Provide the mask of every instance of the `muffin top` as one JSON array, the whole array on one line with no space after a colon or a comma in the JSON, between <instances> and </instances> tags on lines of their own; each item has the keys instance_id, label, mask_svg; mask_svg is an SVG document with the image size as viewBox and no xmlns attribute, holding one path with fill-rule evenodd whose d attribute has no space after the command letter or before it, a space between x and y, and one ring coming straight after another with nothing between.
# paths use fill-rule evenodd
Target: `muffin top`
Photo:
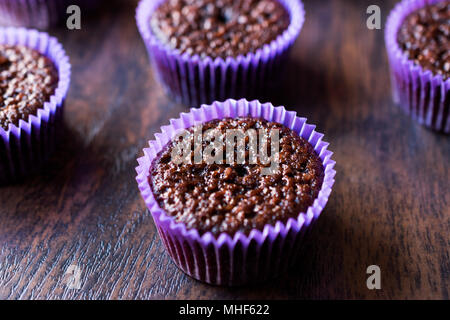
<instances>
[{"instance_id":1,"label":"muffin top","mask_svg":"<svg viewBox=\"0 0 450 320\"><path fill-rule=\"evenodd\" d=\"M400 46L407 54L409 59L413 60L417 64L437 75L442 75L444 80L450 78L450 1L443 1L432 5L426 6L412 13L405 19L398 32L397 36L397 40Z\"/></svg>"},{"instance_id":2,"label":"muffin top","mask_svg":"<svg viewBox=\"0 0 450 320\"><path fill-rule=\"evenodd\" d=\"M195 137L196 128L203 134L211 129L215 129L220 141L225 141L227 129L242 129L244 133L251 128L268 139L270 146L272 129L277 129L279 138L279 167L273 174L263 175L262 170L270 165L259 158L255 161L250 161L249 152L251 145L246 138L245 151L246 155L244 163L237 161L237 155L233 162L226 161L226 152L224 147L222 163L213 163L205 161L195 161L191 153L191 164L176 164L171 157L176 141L171 141L155 158L150 169L149 182L157 202L168 215L174 217L176 221L184 223L188 229L197 229L201 235L208 231L217 236L223 232L232 236L238 231L249 234L252 229L262 230L266 224L274 225L278 221L286 223L289 218L297 218L300 212L305 212L317 197L324 179L324 169L321 160L314 150L311 144L290 129L278 123L270 122L263 119L243 117L209 121L200 126L187 129L183 141ZM204 137L201 146L203 153L210 144ZM189 150L194 151L194 142ZM262 140L258 138L258 149Z\"/></svg>"},{"instance_id":3,"label":"muffin top","mask_svg":"<svg viewBox=\"0 0 450 320\"><path fill-rule=\"evenodd\" d=\"M51 96L54 93L58 83L58 72L52 61L37 51L20 45L4 45L0 44L0 126L6 130L10 124L18 125L20 119L27 121L29 115L36 115L39 108L43 108L44 102L49 101Z\"/></svg>"},{"instance_id":4,"label":"muffin top","mask_svg":"<svg viewBox=\"0 0 450 320\"><path fill-rule=\"evenodd\" d=\"M202 58L208 56L212 58L221 57L234 57L253 52L274 40L287 29L290 22L289 12L276 0L166 0L158 7L150 19L151 29L158 39L174 48L191 55L197 54Z\"/></svg>"}]
</instances>

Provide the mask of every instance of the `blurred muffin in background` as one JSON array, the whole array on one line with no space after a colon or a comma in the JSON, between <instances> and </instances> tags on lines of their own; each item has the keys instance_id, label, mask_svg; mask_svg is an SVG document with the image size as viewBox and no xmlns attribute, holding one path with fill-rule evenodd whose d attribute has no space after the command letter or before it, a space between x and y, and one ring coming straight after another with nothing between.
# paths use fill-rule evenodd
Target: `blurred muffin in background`
<instances>
[{"instance_id":1,"label":"blurred muffin in background","mask_svg":"<svg viewBox=\"0 0 450 320\"><path fill-rule=\"evenodd\" d=\"M44 165L55 148L63 126L63 111L64 103L70 83L71 68L68 57L57 39L44 32L22 28L0 28L0 185L10 184L24 179L36 172Z\"/></svg>"},{"instance_id":2,"label":"blurred muffin in background","mask_svg":"<svg viewBox=\"0 0 450 320\"><path fill-rule=\"evenodd\" d=\"M388 18L385 33L385 41L390 64L393 94L394 101L408 114L419 123L437 131L450 133L450 0L404 0L395 7Z\"/></svg>"},{"instance_id":3,"label":"blurred muffin in background","mask_svg":"<svg viewBox=\"0 0 450 320\"><path fill-rule=\"evenodd\" d=\"M190 106L198 106L203 103L230 98L261 98L279 88L289 52L294 42L300 34L304 20L304 11L302 1L296 0L142 0L138 7L136 16L138 28L145 43L153 66L157 76L168 94L176 100Z\"/></svg>"}]
</instances>

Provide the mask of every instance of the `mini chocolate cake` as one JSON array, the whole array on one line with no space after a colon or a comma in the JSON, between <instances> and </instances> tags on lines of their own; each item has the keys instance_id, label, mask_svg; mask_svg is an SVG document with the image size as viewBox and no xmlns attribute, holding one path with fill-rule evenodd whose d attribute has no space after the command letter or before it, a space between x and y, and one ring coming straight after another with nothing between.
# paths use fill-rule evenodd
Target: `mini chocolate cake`
<instances>
[{"instance_id":1,"label":"mini chocolate cake","mask_svg":"<svg viewBox=\"0 0 450 320\"><path fill-rule=\"evenodd\" d=\"M321 160L309 142L299 136L292 130L280 124L256 118L228 118L221 120L215 120L202 124L203 135L209 129L219 130L224 142L226 129L241 129L245 131L249 129L261 130L270 143L270 129L279 129L279 168L274 174L266 175L261 174L262 168L270 166L259 161L251 163L248 156L249 144L246 143L246 158L244 164L233 163L227 164L225 153L223 162L207 164L205 160L196 165L193 156L190 164L176 164L171 157L176 141L170 142L155 159L150 170L149 183L160 207L170 216L175 217L175 221L184 223L188 229L197 229L201 235L209 230L216 236L223 232L233 235L239 230L248 235L252 229L262 230L266 224L274 225L278 221L286 223L289 218L297 218L300 212L305 212L317 197L324 179L324 169ZM188 129L185 139L194 138L194 127ZM203 151L210 143L202 139ZM190 149L194 152L194 143Z\"/></svg>"},{"instance_id":2,"label":"mini chocolate cake","mask_svg":"<svg viewBox=\"0 0 450 320\"><path fill-rule=\"evenodd\" d=\"M47 102L54 93L58 83L58 72L52 61L37 51L24 46L0 45L0 126L6 130L10 124L18 125L20 119L27 121L29 115L36 115L39 108L43 108L44 102Z\"/></svg>"},{"instance_id":3,"label":"mini chocolate cake","mask_svg":"<svg viewBox=\"0 0 450 320\"><path fill-rule=\"evenodd\" d=\"M444 80L450 77L450 1L445 1L426 6L412 13L406 18L397 34L397 40L400 46L407 54L409 59L421 66L426 70L430 70L435 75L439 74L443 76Z\"/></svg>"},{"instance_id":4,"label":"mini chocolate cake","mask_svg":"<svg viewBox=\"0 0 450 320\"><path fill-rule=\"evenodd\" d=\"M153 32L162 42L167 43L173 48L189 54L197 54L203 57L208 56L213 58L220 57L234 57L253 52L274 40L288 28L290 21L289 14L282 4L275 0L167 0L160 5L150 19L150 25Z\"/></svg>"}]
</instances>

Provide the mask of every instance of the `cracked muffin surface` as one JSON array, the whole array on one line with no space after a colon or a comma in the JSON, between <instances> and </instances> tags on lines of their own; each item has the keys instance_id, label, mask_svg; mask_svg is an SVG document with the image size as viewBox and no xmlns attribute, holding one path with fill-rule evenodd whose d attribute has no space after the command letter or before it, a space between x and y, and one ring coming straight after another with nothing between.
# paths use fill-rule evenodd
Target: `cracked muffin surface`
<instances>
[{"instance_id":1,"label":"cracked muffin surface","mask_svg":"<svg viewBox=\"0 0 450 320\"><path fill-rule=\"evenodd\" d=\"M167 0L162 3L150 17L150 26L152 31L158 39L174 48L192 55L197 54L201 57L233 57L253 52L274 40L288 28L290 21L290 17L288 12L281 3L275 0Z\"/></svg>"},{"instance_id":2,"label":"cracked muffin surface","mask_svg":"<svg viewBox=\"0 0 450 320\"><path fill-rule=\"evenodd\" d=\"M258 155L256 162L250 162L251 145L248 138L245 139L245 163L238 163L236 144L234 146L234 162L226 161L226 148L223 146L222 163L212 163L212 161L194 161L194 143L191 144L190 163L175 163L172 158L172 153L178 141L171 141L158 155L153 161L148 179L156 200L162 209L170 216L174 217L176 221L184 223L188 229L196 229L202 234L209 231L216 236L224 232L233 235L238 231L248 234L254 229L262 230L266 224L274 225L278 221L286 223L289 218L297 218L300 212L305 212L317 197L324 179L324 169L321 160L309 142L299 136L292 130L278 123L266 121L262 119L244 117L246 118L228 118L204 123L197 132L201 132L205 138L209 133L216 132L215 138L222 137L217 141L226 141L226 129L242 129L244 133L249 129L253 129L267 139L270 145L271 129L277 129L279 138L279 166L274 174L262 175L262 169L269 167L270 163L262 162ZM194 142L196 127L187 128L184 138ZM210 139L203 139L200 145L203 155L210 145Z\"/></svg>"},{"instance_id":3,"label":"cracked muffin surface","mask_svg":"<svg viewBox=\"0 0 450 320\"><path fill-rule=\"evenodd\" d=\"M18 125L20 118L27 122L29 115L36 115L38 110L43 107L45 102L48 102L55 91L58 84L58 72L53 62L44 55L35 50L19 45L6 45L0 44L0 126L6 130L10 124Z\"/></svg>"},{"instance_id":4,"label":"cracked muffin surface","mask_svg":"<svg viewBox=\"0 0 450 320\"><path fill-rule=\"evenodd\" d=\"M432 5L428 5L418 10L411 13L403 22L397 34L397 40L400 47L407 55L409 59L414 61L418 65L422 66L425 70L429 70L436 75L442 75L444 80L450 78L450 1L443 1Z\"/></svg>"}]
</instances>

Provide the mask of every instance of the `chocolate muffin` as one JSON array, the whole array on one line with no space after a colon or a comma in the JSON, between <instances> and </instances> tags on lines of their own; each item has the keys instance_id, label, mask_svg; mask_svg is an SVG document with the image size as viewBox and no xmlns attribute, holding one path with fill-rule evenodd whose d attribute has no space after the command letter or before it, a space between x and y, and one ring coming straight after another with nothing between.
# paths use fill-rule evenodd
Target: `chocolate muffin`
<instances>
[{"instance_id":1,"label":"chocolate muffin","mask_svg":"<svg viewBox=\"0 0 450 320\"><path fill-rule=\"evenodd\" d=\"M397 40L400 47L407 54L408 58L424 68L425 70L429 70L436 75L441 75L446 81L450 76L450 1L443 1L432 5L428 5L410 14L403 22L397 34Z\"/></svg>"},{"instance_id":2,"label":"chocolate muffin","mask_svg":"<svg viewBox=\"0 0 450 320\"><path fill-rule=\"evenodd\" d=\"M53 95L58 84L58 72L53 62L47 57L35 50L19 45L6 45L0 44L0 126L6 130L10 124L18 125L20 119L27 121L29 115L36 115L38 110L43 107L45 102L49 101L50 97Z\"/></svg>"},{"instance_id":3,"label":"chocolate muffin","mask_svg":"<svg viewBox=\"0 0 450 320\"><path fill-rule=\"evenodd\" d=\"M170 216L174 217L176 221L184 223L188 229L197 229L201 235L208 231L217 236L223 232L234 235L238 230L248 235L252 229L262 230L266 224L274 225L278 221L286 223L289 218L297 218L300 212L305 212L317 197L324 179L324 169L321 160L310 143L282 124L267 121L262 118L228 118L206 122L200 126L203 134L211 129L217 130L225 142L226 129L241 129L245 131L251 129L260 132L270 141L270 133L272 129L279 129L279 169L273 174L263 175L261 170L269 165L259 160L255 162L249 161L249 143L245 145L246 158L244 163L226 161L225 150L223 154L224 160L221 164L202 161L197 164L192 156L191 164L177 164L170 158L177 141L170 142L153 161L148 179L156 200L162 209ZM190 127L183 139L194 138L195 127ZM203 139L202 144L203 151L211 144ZM194 143L190 150L194 151Z\"/></svg>"},{"instance_id":4,"label":"chocolate muffin","mask_svg":"<svg viewBox=\"0 0 450 320\"><path fill-rule=\"evenodd\" d=\"M234 57L253 52L274 40L288 28L290 21L289 14L282 4L275 0L167 0L158 7L150 19L150 26L152 31L163 43L167 43L174 49L178 49L191 55L197 54L203 57L208 56L212 58L221 57Z\"/></svg>"}]
</instances>

